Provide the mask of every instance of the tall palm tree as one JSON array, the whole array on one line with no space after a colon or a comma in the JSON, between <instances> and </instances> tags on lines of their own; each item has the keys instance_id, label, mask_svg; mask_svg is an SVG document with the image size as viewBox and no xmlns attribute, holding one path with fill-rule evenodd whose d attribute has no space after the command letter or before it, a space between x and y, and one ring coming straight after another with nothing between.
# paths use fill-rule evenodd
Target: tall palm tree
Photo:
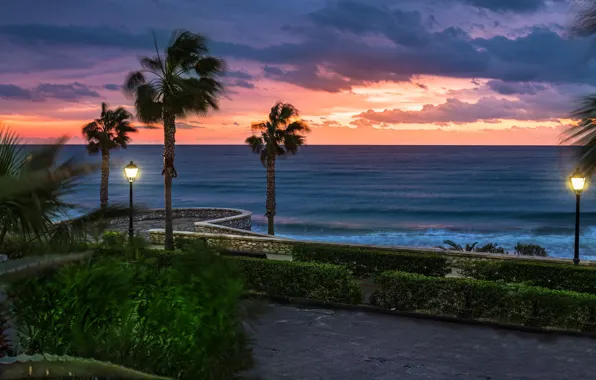
<instances>
[{"instance_id":1,"label":"tall palm tree","mask_svg":"<svg viewBox=\"0 0 596 380\"><path fill-rule=\"evenodd\" d=\"M596 93L583 98L579 107L571 113L571 117L579 121L572 125L564 131L562 142L569 143L581 146L579 161L582 168L588 175L593 173L596 169ZM577 4L578 6L571 29L572 34L579 37L589 37L596 34L596 0L587 0Z\"/></svg>"},{"instance_id":2,"label":"tall palm tree","mask_svg":"<svg viewBox=\"0 0 596 380\"><path fill-rule=\"evenodd\" d=\"M90 154L94 154L101 153L102 160L101 169L100 202L101 207L107 207L108 203L108 190L110 167L110 150L121 148L126 149L130 140L129 133L134 133L138 130L130 125L131 114L123 108L119 107L114 110L110 110L105 102L102 102L100 118L94 120L83 127L82 132L88 142L87 149Z\"/></svg>"},{"instance_id":3,"label":"tall palm tree","mask_svg":"<svg viewBox=\"0 0 596 380\"><path fill-rule=\"evenodd\" d=\"M268 234L274 235L274 218L276 214L275 171L276 156L295 155L298 151L299 147L303 146L305 142L305 134L311 131L309 127L304 121L298 119L299 113L297 109L292 105L287 103L277 102L271 109L268 120L251 124L251 128L254 134L246 139L245 141L251 148L253 152L259 154L262 163L266 169L267 180L266 199L266 216L268 220Z\"/></svg>"},{"instance_id":4,"label":"tall palm tree","mask_svg":"<svg viewBox=\"0 0 596 380\"><path fill-rule=\"evenodd\" d=\"M174 166L176 121L191 114L204 115L211 110L218 110L218 96L222 90L222 85L216 77L224 72L225 64L222 60L209 56L205 37L186 31L175 31L163 57L160 54L154 37L156 57L144 57L139 60L143 70L131 72L127 77L124 88L127 95L134 96L137 118L144 123L153 124L162 122L164 130L164 144L163 163L165 214L165 250L173 250L172 201L172 179L178 176Z\"/></svg>"}]
</instances>

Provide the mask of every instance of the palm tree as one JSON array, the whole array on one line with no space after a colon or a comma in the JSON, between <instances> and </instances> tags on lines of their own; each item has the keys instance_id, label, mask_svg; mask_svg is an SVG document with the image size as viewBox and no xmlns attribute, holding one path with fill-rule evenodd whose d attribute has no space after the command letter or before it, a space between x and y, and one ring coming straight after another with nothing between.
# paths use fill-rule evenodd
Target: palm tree
<instances>
[{"instance_id":1,"label":"palm tree","mask_svg":"<svg viewBox=\"0 0 596 380\"><path fill-rule=\"evenodd\" d=\"M277 156L294 155L298 152L299 147L304 145L305 141L305 134L311 131L304 121L297 119L299 115L298 110L292 105L287 103L277 102L271 109L268 120L252 124L251 128L254 134L246 139L245 141L251 148L253 152L259 154L262 163L266 169L267 177L266 204L266 216L268 220L268 234L274 235L274 218L276 214L275 173L275 164Z\"/></svg>"},{"instance_id":2,"label":"palm tree","mask_svg":"<svg viewBox=\"0 0 596 380\"><path fill-rule=\"evenodd\" d=\"M587 175L592 174L596 168L596 95L592 94L583 98L579 107L571 113L571 117L579 121L567 128L563 134L562 142L581 146L579 161L582 168ZM596 34L596 1L591 0L580 3L571 29L572 34L579 37L589 37Z\"/></svg>"},{"instance_id":3,"label":"palm tree","mask_svg":"<svg viewBox=\"0 0 596 380\"><path fill-rule=\"evenodd\" d=\"M108 203L108 188L110 168L110 150L120 148L126 149L130 139L128 134L137 132L137 129L130 125L131 114L122 107L112 110L108 109L108 105L102 101L100 118L96 119L83 127L82 131L84 136L88 140L87 149L90 154L96 154L101 152L102 161L101 168L100 203L102 207L106 207Z\"/></svg>"},{"instance_id":4,"label":"palm tree","mask_svg":"<svg viewBox=\"0 0 596 380\"><path fill-rule=\"evenodd\" d=\"M204 115L209 111L218 109L218 96L222 90L222 84L215 78L223 73L225 65L223 61L208 55L205 37L185 31L175 31L163 57L159 53L155 39L156 57L144 57L139 60L143 70L131 72L127 77L124 87L126 95L134 96L137 117L141 122L152 124L162 122L164 130L164 143L163 164L165 212L165 250L173 250L172 201L172 179L178 176L174 166L176 121L191 114Z\"/></svg>"}]
</instances>

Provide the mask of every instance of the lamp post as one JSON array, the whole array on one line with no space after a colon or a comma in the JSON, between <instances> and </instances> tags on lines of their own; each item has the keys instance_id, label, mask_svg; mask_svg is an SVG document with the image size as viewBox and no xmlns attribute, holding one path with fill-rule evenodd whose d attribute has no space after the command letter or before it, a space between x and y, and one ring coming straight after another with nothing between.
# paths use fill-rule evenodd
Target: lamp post
<instances>
[{"instance_id":1,"label":"lamp post","mask_svg":"<svg viewBox=\"0 0 596 380\"><path fill-rule=\"evenodd\" d=\"M137 176L139 170L137 166L131 160L130 163L124 168L125 174L129 182L130 186L129 212L129 236L131 239L134 235L133 222L133 183Z\"/></svg>"},{"instance_id":2,"label":"lamp post","mask_svg":"<svg viewBox=\"0 0 596 380\"><path fill-rule=\"evenodd\" d=\"M579 256L579 235L580 213L580 198L581 194L585 187L586 183L586 178L579 168L577 168L574 174L570 177L571 187L575 191L576 195L576 212L575 235L574 257L573 260L574 264L578 265L580 261Z\"/></svg>"}]
</instances>

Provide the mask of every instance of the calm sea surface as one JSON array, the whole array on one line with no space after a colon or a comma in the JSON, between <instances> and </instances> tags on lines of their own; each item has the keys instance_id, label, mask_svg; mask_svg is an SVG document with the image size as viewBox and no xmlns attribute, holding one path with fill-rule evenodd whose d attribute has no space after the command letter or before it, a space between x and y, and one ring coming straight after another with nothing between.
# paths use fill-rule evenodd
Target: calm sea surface
<instances>
[{"instance_id":1,"label":"calm sea surface","mask_svg":"<svg viewBox=\"0 0 596 380\"><path fill-rule=\"evenodd\" d=\"M517 242L532 242L545 246L552 256L572 257L575 197L567 188L567 177L575 168L569 148L549 147L367 146L309 146L300 155L277 161L277 231L279 235L303 239L383 245L438 246L447 238L462 244L496 242L510 250ZM257 156L244 146L177 146L176 165L179 177L174 180L173 199L174 207L229 207L246 209L254 212L254 230L265 232L265 172ZM137 146L113 154L114 166L110 180L110 202L127 202L128 188L122 169L131 159L141 168L141 175L135 184L135 198L137 203L156 208L163 207L163 182L161 174L161 146ZM596 188L586 190L582 198L582 256L596 258ZM69 200L92 208L98 204L100 175L94 175L83 182ZM84 160L99 160L99 157L87 157L83 146L67 146L64 155L73 155Z\"/></svg>"}]
</instances>

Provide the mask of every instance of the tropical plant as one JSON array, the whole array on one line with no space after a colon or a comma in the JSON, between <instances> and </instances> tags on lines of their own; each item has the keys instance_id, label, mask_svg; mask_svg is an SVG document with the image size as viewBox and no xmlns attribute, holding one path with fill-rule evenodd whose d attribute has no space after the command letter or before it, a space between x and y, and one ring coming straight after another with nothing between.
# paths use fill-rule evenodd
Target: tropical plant
<instances>
[{"instance_id":1,"label":"tropical plant","mask_svg":"<svg viewBox=\"0 0 596 380\"><path fill-rule=\"evenodd\" d=\"M303 146L305 142L305 134L311 131L309 127L304 121L298 119L299 113L297 109L292 105L287 103L277 102L271 109L267 120L261 122L253 123L251 127L253 134L244 141L249 145L253 152L259 154L261 162L266 169L267 182L266 189L266 216L268 220L268 234L274 235L274 218L276 214L275 169L276 158L279 156L294 155L298 152L299 147Z\"/></svg>"},{"instance_id":2,"label":"tropical plant","mask_svg":"<svg viewBox=\"0 0 596 380\"><path fill-rule=\"evenodd\" d=\"M78 162L72 158L59 162L58 157L66 140L60 139L45 147L37 150L27 150L15 134L5 129L0 129L0 247L11 246L10 251L21 255L24 247L34 244L40 251L43 246L57 248L84 241L88 229L101 219L125 214L128 208L114 206L90 212L64 201L64 196L72 192L77 184L84 176L97 170L99 166ZM83 214L78 218L60 222L69 216L69 212ZM10 244L4 243L10 238Z\"/></svg>"},{"instance_id":3,"label":"tropical plant","mask_svg":"<svg viewBox=\"0 0 596 380\"><path fill-rule=\"evenodd\" d=\"M169 261L155 261L153 257L129 263L124 254L114 257L96 257L90 263L46 270L39 275L22 278L12 283L9 293L13 299L13 317L19 328L17 333L22 353L30 355L49 353L88 358L121 365L128 368L181 379L232 379L238 371L249 367L252 363L247 341L241 326L241 314L239 299L242 293L242 285L231 262L202 247L195 247L183 253L167 254Z\"/></svg>"},{"instance_id":4,"label":"tropical plant","mask_svg":"<svg viewBox=\"0 0 596 380\"><path fill-rule=\"evenodd\" d=\"M451 240L444 240L443 243L447 245L445 246L437 246L437 248L439 248L443 250L464 251L469 252L474 251L474 249L478 243L479 242L475 242L472 244L467 244L463 247L459 244Z\"/></svg>"},{"instance_id":5,"label":"tropical plant","mask_svg":"<svg viewBox=\"0 0 596 380\"><path fill-rule=\"evenodd\" d=\"M537 256L544 257L548 256L546 249L540 246L535 244L524 244L518 242L514 248L516 255L529 256Z\"/></svg>"},{"instance_id":6,"label":"tropical plant","mask_svg":"<svg viewBox=\"0 0 596 380\"><path fill-rule=\"evenodd\" d=\"M438 246L437 248L444 250L448 250L470 252L495 253L502 254L506 254L505 249L501 247L496 243L488 243L482 246L477 246L478 242L474 242L473 244L467 244L463 246L451 240L445 240L444 243L447 246Z\"/></svg>"},{"instance_id":7,"label":"tropical plant","mask_svg":"<svg viewBox=\"0 0 596 380\"><path fill-rule=\"evenodd\" d=\"M578 121L570 125L562 134L562 143L569 143L582 147L579 151L579 161L581 168L587 175L591 175L596 169L596 93L582 98L579 106L571 112L570 117ZM596 34L596 1L584 1L577 4L575 19L571 27L572 34L579 37L589 37Z\"/></svg>"},{"instance_id":8,"label":"tropical plant","mask_svg":"<svg viewBox=\"0 0 596 380\"><path fill-rule=\"evenodd\" d=\"M484 245L476 248L476 251L479 252L489 253L506 254L506 252L504 248L499 246L497 243L488 243Z\"/></svg>"},{"instance_id":9,"label":"tropical plant","mask_svg":"<svg viewBox=\"0 0 596 380\"><path fill-rule=\"evenodd\" d=\"M83 127L82 132L88 143L86 147L90 154L94 154L101 153L101 174L100 197L100 203L101 207L106 207L108 203L108 188L110 168L110 150L121 148L126 149L130 139L129 134L137 132L137 129L130 125L131 114L123 108L119 107L114 110L110 110L105 102L101 102L101 116Z\"/></svg>"},{"instance_id":10,"label":"tropical plant","mask_svg":"<svg viewBox=\"0 0 596 380\"><path fill-rule=\"evenodd\" d=\"M127 95L135 98L136 115L139 120L147 124L163 123L164 135L164 144L163 163L165 214L165 250L174 250L172 215L172 179L178 176L174 166L175 146L176 120L187 117L191 114L204 115L209 111L218 109L218 96L222 90L222 84L217 80L217 76L223 73L225 65L223 61L208 55L205 37L186 31L176 31L162 58L157 47L157 42L154 37L156 57L144 57L139 60L143 70L131 72L127 77L124 88Z\"/></svg>"}]
</instances>

